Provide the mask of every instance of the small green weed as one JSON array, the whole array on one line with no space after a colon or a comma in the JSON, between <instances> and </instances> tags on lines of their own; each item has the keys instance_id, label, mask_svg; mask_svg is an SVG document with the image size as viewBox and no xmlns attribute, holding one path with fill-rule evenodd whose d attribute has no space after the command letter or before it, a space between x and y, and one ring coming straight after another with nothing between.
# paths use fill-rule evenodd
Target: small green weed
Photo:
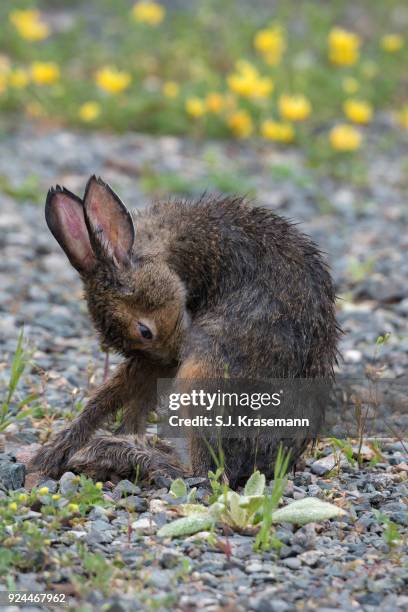
<instances>
[{"instance_id":1,"label":"small green weed","mask_svg":"<svg viewBox=\"0 0 408 612\"><path fill-rule=\"evenodd\" d=\"M391 550L402 543L402 536L399 529L398 525L394 522L386 515L378 510L374 510L374 514L379 522L384 528L383 533L383 537L384 541Z\"/></svg>"},{"instance_id":2,"label":"small green weed","mask_svg":"<svg viewBox=\"0 0 408 612\"><path fill-rule=\"evenodd\" d=\"M287 473L290 457L290 452L285 453L280 444L275 464L273 488L269 495L265 495L262 510L262 515L261 526L255 541L255 550L268 550L271 546L271 535L272 517L273 513L277 508L285 490L287 483ZM273 545L276 546L276 541Z\"/></svg>"},{"instance_id":3,"label":"small green weed","mask_svg":"<svg viewBox=\"0 0 408 612\"><path fill-rule=\"evenodd\" d=\"M24 330L22 329L18 337L16 350L12 359L10 370L10 376L6 387L5 398L1 406L0 419L0 432L5 430L14 420L21 420L30 414L31 410L26 407L38 397L38 394L32 393L17 401L17 405L13 406L13 401L16 394L18 385L25 371L31 360L32 354L24 343Z\"/></svg>"}]
</instances>

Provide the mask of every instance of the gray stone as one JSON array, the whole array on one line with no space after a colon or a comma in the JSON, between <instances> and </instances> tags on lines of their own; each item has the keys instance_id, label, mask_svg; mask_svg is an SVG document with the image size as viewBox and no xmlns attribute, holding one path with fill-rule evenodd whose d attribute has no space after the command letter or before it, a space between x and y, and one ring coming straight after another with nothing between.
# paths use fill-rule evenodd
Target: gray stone
<instances>
[{"instance_id":1,"label":"gray stone","mask_svg":"<svg viewBox=\"0 0 408 612\"><path fill-rule=\"evenodd\" d=\"M290 569L291 569L295 570L300 568L301 566L301 562L298 557L290 557L283 560L282 563L284 565Z\"/></svg>"},{"instance_id":2,"label":"gray stone","mask_svg":"<svg viewBox=\"0 0 408 612\"><path fill-rule=\"evenodd\" d=\"M255 599L251 605L250 609L256 612L286 612L291 609L290 605L282 599L276 599L274 591L268 596L267 592L260 597Z\"/></svg>"},{"instance_id":3,"label":"gray stone","mask_svg":"<svg viewBox=\"0 0 408 612\"><path fill-rule=\"evenodd\" d=\"M125 495L139 495L141 491L140 487L128 480L121 480L116 486L114 490L114 497L116 494L120 494L120 496Z\"/></svg>"},{"instance_id":4,"label":"gray stone","mask_svg":"<svg viewBox=\"0 0 408 612\"><path fill-rule=\"evenodd\" d=\"M153 519L149 517L142 517L132 523L132 529L137 533L145 535L149 535L155 533L157 528L157 525Z\"/></svg>"},{"instance_id":5,"label":"gray stone","mask_svg":"<svg viewBox=\"0 0 408 612\"><path fill-rule=\"evenodd\" d=\"M47 487L49 491L49 493L56 493L58 484L55 480L48 478L45 480L40 482L38 486L41 487Z\"/></svg>"},{"instance_id":6,"label":"gray stone","mask_svg":"<svg viewBox=\"0 0 408 612\"><path fill-rule=\"evenodd\" d=\"M298 487L306 486L310 485L312 481L312 477L310 473L308 472L302 472L296 474L293 481L295 486Z\"/></svg>"},{"instance_id":7,"label":"gray stone","mask_svg":"<svg viewBox=\"0 0 408 612\"><path fill-rule=\"evenodd\" d=\"M314 566L318 565L319 560L323 557L324 558L321 551L314 550L310 550L303 553L302 553L297 557L302 563L310 567L314 567Z\"/></svg>"},{"instance_id":8,"label":"gray stone","mask_svg":"<svg viewBox=\"0 0 408 612\"><path fill-rule=\"evenodd\" d=\"M248 564L245 569L246 572L251 574L258 573L263 571L263 564L259 562L255 561Z\"/></svg>"},{"instance_id":9,"label":"gray stone","mask_svg":"<svg viewBox=\"0 0 408 612\"><path fill-rule=\"evenodd\" d=\"M124 497L119 501L119 505L133 512L137 512L141 513L147 510L147 500L136 495L129 495Z\"/></svg>"},{"instance_id":10,"label":"gray stone","mask_svg":"<svg viewBox=\"0 0 408 612\"><path fill-rule=\"evenodd\" d=\"M26 468L24 464L16 462L15 458L6 453L2 453L0 456L0 488L6 491L19 489L24 486L26 472Z\"/></svg>"},{"instance_id":11,"label":"gray stone","mask_svg":"<svg viewBox=\"0 0 408 612\"><path fill-rule=\"evenodd\" d=\"M171 569L179 565L182 558L181 554L171 549L162 550L158 558L160 564L163 568L167 569Z\"/></svg>"},{"instance_id":12,"label":"gray stone","mask_svg":"<svg viewBox=\"0 0 408 612\"><path fill-rule=\"evenodd\" d=\"M79 480L78 476L71 472L65 472L61 477L59 482L59 486L60 492L63 496L69 496L73 494L78 490L79 484Z\"/></svg>"},{"instance_id":13,"label":"gray stone","mask_svg":"<svg viewBox=\"0 0 408 612\"><path fill-rule=\"evenodd\" d=\"M170 570L160 569L156 569L158 570L153 570L147 578L146 583L162 591L165 591L171 586L173 574Z\"/></svg>"}]
</instances>

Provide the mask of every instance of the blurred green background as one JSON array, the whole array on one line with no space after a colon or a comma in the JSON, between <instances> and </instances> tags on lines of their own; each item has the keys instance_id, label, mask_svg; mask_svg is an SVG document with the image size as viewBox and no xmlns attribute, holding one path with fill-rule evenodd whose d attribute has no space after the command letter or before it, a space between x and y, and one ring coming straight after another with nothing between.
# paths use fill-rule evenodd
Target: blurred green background
<instances>
[{"instance_id":1,"label":"blurred green background","mask_svg":"<svg viewBox=\"0 0 408 612\"><path fill-rule=\"evenodd\" d=\"M3 0L0 7L0 106L2 125L13 125L20 114L41 122L115 131L133 130L158 134L188 134L194 137L264 139L286 146L311 147L310 134L317 135L321 147L347 155L363 146L365 133L378 113L389 110L393 121L408 129L408 46L405 34L408 26L408 6L405 0L371 1L256 1L252 2L204 0L200 1L134 2L126 0L48 1Z\"/></svg>"}]
</instances>

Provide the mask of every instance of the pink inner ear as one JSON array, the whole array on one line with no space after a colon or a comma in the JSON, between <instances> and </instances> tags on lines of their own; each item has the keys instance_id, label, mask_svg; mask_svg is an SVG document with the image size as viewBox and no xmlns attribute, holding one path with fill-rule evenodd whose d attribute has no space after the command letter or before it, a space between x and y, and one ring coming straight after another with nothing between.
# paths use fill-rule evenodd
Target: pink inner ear
<instances>
[{"instance_id":1,"label":"pink inner ear","mask_svg":"<svg viewBox=\"0 0 408 612\"><path fill-rule=\"evenodd\" d=\"M103 239L109 242L118 261L125 261L130 253L133 243L133 226L126 209L114 195L107 186L99 184L95 181L90 184L85 201L85 205L88 218L91 222L93 229L98 231L102 231Z\"/></svg>"},{"instance_id":2,"label":"pink inner ear","mask_svg":"<svg viewBox=\"0 0 408 612\"><path fill-rule=\"evenodd\" d=\"M72 194L66 192L54 192L47 201L46 210L46 220L53 234L67 255L70 261L75 268L82 272L89 271L93 266L95 262L95 258L91 246L89 236L85 222L82 203Z\"/></svg>"},{"instance_id":3,"label":"pink inner ear","mask_svg":"<svg viewBox=\"0 0 408 612\"><path fill-rule=\"evenodd\" d=\"M95 258L91 248L88 232L85 223L82 209L78 206L73 206L71 201L69 201L65 198L58 198L57 203L58 216L60 217L62 230L63 228L67 236L69 248L74 254L76 259L85 267Z\"/></svg>"},{"instance_id":4,"label":"pink inner ear","mask_svg":"<svg viewBox=\"0 0 408 612\"><path fill-rule=\"evenodd\" d=\"M85 236L84 229L84 224L82 212L79 211L72 207L62 200L59 204L60 208L61 216L62 223L65 224L71 237L75 239L84 241Z\"/></svg>"},{"instance_id":5,"label":"pink inner ear","mask_svg":"<svg viewBox=\"0 0 408 612\"><path fill-rule=\"evenodd\" d=\"M95 229L102 230L104 237L109 240L112 244L116 244L118 242L119 234L119 227L115 223L115 215L112 215L108 208L108 204L106 194L101 193L99 188L97 193L92 193L89 205L89 215L92 220L97 222L95 224Z\"/></svg>"}]
</instances>

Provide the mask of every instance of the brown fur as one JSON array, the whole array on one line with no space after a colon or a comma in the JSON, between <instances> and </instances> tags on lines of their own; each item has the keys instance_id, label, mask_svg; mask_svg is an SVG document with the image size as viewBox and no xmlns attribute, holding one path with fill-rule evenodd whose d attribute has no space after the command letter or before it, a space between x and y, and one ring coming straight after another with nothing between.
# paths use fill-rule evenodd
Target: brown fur
<instances>
[{"instance_id":1,"label":"brown fur","mask_svg":"<svg viewBox=\"0 0 408 612\"><path fill-rule=\"evenodd\" d=\"M143 433L146 411L154 406L157 377L176 377L180 378L223 377L226 370L231 378L261 379L332 376L337 352L338 329L334 311L335 294L329 273L315 245L286 220L263 208L251 206L241 198L203 198L196 202L173 201L156 204L135 216L136 240L130 216L117 196L99 179L92 177L88 184L83 203L83 224L78 228L79 198L60 188L49 193L46 208L46 218L51 230L83 278L88 308L103 345L124 355L126 360L113 377L97 392L77 419L39 452L35 462L45 473L56 476L65 469L71 456L86 444L90 473L101 456L122 474L130 467L125 452L119 452L120 439L110 441L105 454L101 441L89 442L93 433L106 418L126 404L126 411L122 432ZM250 440L225 440L224 449L227 473L232 483L247 477L256 465L271 476L278 443L266 434L255 444ZM206 476L208 468L213 467L211 456L203 443L191 442L191 467L194 474ZM150 342L141 338L137 322L145 323L157 332ZM305 441L285 443L292 448L292 461L304 450ZM134 459L141 441L122 442ZM71 205L76 224L71 228L69 213ZM170 457L164 453L160 465L165 466ZM77 463L85 470L85 461ZM83 243L88 232L89 242Z\"/></svg>"},{"instance_id":2,"label":"brown fur","mask_svg":"<svg viewBox=\"0 0 408 612\"><path fill-rule=\"evenodd\" d=\"M67 465L67 469L77 472L83 472L97 480L105 480L113 478L124 478L137 474L141 480L150 480L164 475L173 479L185 475L185 471L182 466L177 460L173 448L162 441L151 437L118 436L106 435L96 435L90 442L75 453L70 459Z\"/></svg>"}]
</instances>

